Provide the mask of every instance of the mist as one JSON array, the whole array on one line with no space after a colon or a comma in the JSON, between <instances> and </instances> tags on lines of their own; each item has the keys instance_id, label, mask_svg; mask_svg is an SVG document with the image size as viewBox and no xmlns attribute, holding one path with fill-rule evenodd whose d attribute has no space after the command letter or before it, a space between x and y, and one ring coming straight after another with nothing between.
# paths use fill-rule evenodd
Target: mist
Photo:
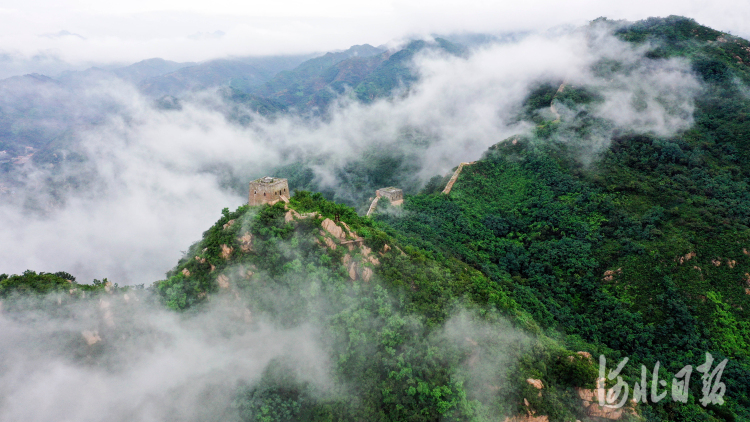
<instances>
[{"instance_id":1,"label":"mist","mask_svg":"<svg viewBox=\"0 0 750 422\"><path fill-rule=\"evenodd\" d=\"M87 87L67 105L71 109L86 110L106 99L109 109L96 123L72 127L77 146L86 159L83 163L65 163L57 173L29 162L20 169L25 187L0 205L2 272L19 273L29 268L44 271L68 271L85 280L105 278L121 284L149 284L163 277L192 242L218 218L223 207L232 209L246 202L245 184L277 167L297 162L313 163L316 187L334 190L341 199L352 195L340 182L341 169L358 161L368 149L402 151L416 170L401 184L419 186L433 176L446 174L460 162L477 160L488 147L511 136L529 133L535 125L518 117L530 89L548 81L595 88L603 97L602 103L586 111L610 123L613 129L625 127L666 137L691 125L692 102L700 87L686 62L677 59L653 60L644 57L649 46L633 47L608 35L608 28L594 27L551 35L530 35L518 42L491 44L474 49L466 59L429 50L416 56L412 66L421 79L415 85L371 104L360 103L348 94L341 95L324 117L283 114L270 119L244 109L250 123L240 124L228 117L231 106L215 91L196 92L182 99L180 110L159 108L133 86L119 80L103 81ZM591 66L609 59L618 59L628 71L617 76L597 74ZM50 197L46 187L53 183L65 184L70 178L86 180L82 188L66 190L62 198ZM584 140L595 152L607 145L613 133L611 129ZM419 133L425 142L403 142L404 132ZM564 123L572 120L579 111L560 108ZM46 211L29 212L29 203Z\"/></svg>"},{"instance_id":2,"label":"mist","mask_svg":"<svg viewBox=\"0 0 750 422\"><path fill-rule=\"evenodd\" d=\"M79 68L83 64L130 62L156 57L179 61L199 61L234 55L294 54L341 49L363 42L379 45L395 39L434 33L487 32L498 33L540 31L562 26L579 26L600 16L633 20L673 14L691 17L712 27L720 27L746 38L750 32L750 17L744 3L733 0L723 0L711 3L676 1L649 2L641 0L624 3L581 0L564 4L545 0L526 3L503 3L498 5L475 1L463 2L460 7L448 2L401 2L397 5L380 2L344 2L330 0L313 5L293 0L270 3L239 5L234 2L220 1L213 2L133 1L126 4L103 4L86 0L62 1L34 0L0 7L0 50L6 58L12 57L16 74L42 72L55 60L61 70Z\"/></svg>"},{"instance_id":3,"label":"mist","mask_svg":"<svg viewBox=\"0 0 750 422\"><path fill-rule=\"evenodd\" d=\"M239 383L256 383L271 360L282 358L294 363L299 379L312 382L324 391L330 382L327 367L328 357L319 338L320 329L308 325L286 328L279 327L270 322L259 322L249 325L247 319L233 314L234 308L222 303L190 315L179 315L147 302L148 294L132 290L124 294L107 295L78 302L59 305L50 299L45 311L25 310L0 314L0 398L0 420L7 421L54 420L75 421L239 420L232 407Z\"/></svg>"},{"instance_id":4,"label":"mist","mask_svg":"<svg viewBox=\"0 0 750 422\"><path fill-rule=\"evenodd\" d=\"M167 310L145 290L114 290L81 298L67 292L32 298L8 297L0 314L0 420L8 422L38 420L81 421L240 421L241 395L266 382L292 382L307 386L311 400L358 400L353 381L334 371L338 360L352 345L336 340L336 321L351 312L362 313L363 296L378 296L382 315L370 315L354 325L363 332L387 330L410 333L402 346L413 351L406 354L411 364L418 365L421 354L433 346L451 350L466 358L454 376L466 381L468 394L487 404L498 398L488 392L488 385L507 394L517 388L508 376L515 367L519 354L526 350L531 340L505 320L479 318L474 311L457 309L442 328L428 330L422 320L397 312L398 298L348 284L337 292L357 292L355 301L344 301L332 290L315 298L277 288L274 279L269 284L256 280L259 287L242 293L234 290L213 295L207 304L184 314ZM286 311L290 300L304 305L293 312L303 317L301 323L290 323ZM272 305L264 310L250 310L247 299ZM384 309L388 308L403 326L385 320ZM356 342L360 353L373 352L359 349L374 345Z\"/></svg>"}]
</instances>

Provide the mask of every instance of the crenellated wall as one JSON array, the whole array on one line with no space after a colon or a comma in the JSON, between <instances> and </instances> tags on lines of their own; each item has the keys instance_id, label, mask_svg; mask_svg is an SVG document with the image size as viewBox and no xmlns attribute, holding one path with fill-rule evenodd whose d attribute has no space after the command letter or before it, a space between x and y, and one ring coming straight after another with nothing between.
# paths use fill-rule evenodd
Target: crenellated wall
<instances>
[{"instance_id":1,"label":"crenellated wall","mask_svg":"<svg viewBox=\"0 0 750 422\"><path fill-rule=\"evenodd\" d=\"M248 204L254 206L271 203L274 203L280 200L283 195L287 200L290 196L287 179L269 177L265 177L253 181L249 183L249 195Z\"/></svg>"}]
</instances>

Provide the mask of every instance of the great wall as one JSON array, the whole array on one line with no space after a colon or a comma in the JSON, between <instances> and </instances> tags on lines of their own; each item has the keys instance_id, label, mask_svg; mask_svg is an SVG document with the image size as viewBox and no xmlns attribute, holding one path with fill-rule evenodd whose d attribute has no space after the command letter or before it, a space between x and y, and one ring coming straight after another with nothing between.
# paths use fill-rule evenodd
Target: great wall
<instances>
[{"instance_id":1,"label":"great wall","mask_svg":"<svg viewBox=\"0 0 750 422\"><path fill-rule=\"evenodd\" d=\"M266 204L272 205L280 201L288 203L290 197L287 179L267 176L251 181L249 184L248 205L255 206ZM366 216L371 216L376 209L380 199L385 198L389 200L392 206L399 206L403 204L403 190L395 187L387 187L376 190L376 194L366 212ZM460 163L441 194L449 195L451 191L462 171L464 167L476 163L476 161Z\"/></svg>"},{"instance_id":2,"label":"great wall","mask_svg":"<svg viewBox=\"0 0 750 422\"><path fill-rule=\"evenodd\" d=\"M449 194L453 186L457 180L464 166L473 164L476 162L461 162L458 167L449 181L445 188L442 192L444 194Z\"/></svg>"}]
</instances>

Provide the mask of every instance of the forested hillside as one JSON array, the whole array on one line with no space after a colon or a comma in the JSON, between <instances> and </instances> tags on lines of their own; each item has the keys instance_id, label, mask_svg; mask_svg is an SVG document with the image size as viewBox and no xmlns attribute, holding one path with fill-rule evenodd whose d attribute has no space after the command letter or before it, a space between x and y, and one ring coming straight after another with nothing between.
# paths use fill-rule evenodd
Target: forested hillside
<instances>
[{"instance_id":1,"label":"forested hillside","mask_svg":"<svg viewBox=\"0 0 750 422\"><path fill-rule=\"evenodd\" d=\"M535 136L510 139L493 146L478 163L465 167L449 196L434 192L407 197L403 211L383 214L377 219L392 228L389 232L403 241L441 256L459 259L482 271L492 282L507 286L513 299L544 328L595 344L611 358L630 357L630 384L639 379L641 362L651 369L658 360L667 373L675 373L687 364L697 365L703 352L710 352L718 361L729 358L723 380L727 386L726 404L705 411L697 404L661 403L643 411L651 420L700 420L700 414L726 420L748 419L750 317L750 255L750 194L748 190L747 145L750 135L750 99L742 85L750 78L750 49L747 41L713 31L684 18L651 19L618 29L617 36L632 42L650 42L654 48L648 53L657 60L677 56L688 57L705 84L696 101L695 122L690 129L670 138L626 132L616 134L608 148L584 166L580 152L588 147L586 137L596 125L581 111L572 122L540 120ZM591 95L552 85L538 89L528 100L529 111L557 103L573 105L597 103ZM700 397L700 383L695 383L693 394ZM575 138L564 132L575 126Z\"/></svg>"},{"instance_id":2,"label":"forested hillside","mask_svg":"<svg viewBox=\"0 0 750 422\"><path fill-rule=\"evenodd\" d=\"M122 287L103 281L81 285L68 273L0 275L0 310L9 321L38 321L40 310L71 321L99 321L96 330L79 331L74 324L54 332L63 359L91 368L125 368L130 361L114 351L160 350L179 336L145 324L152 309L165 310L190 324L212 314L207 340L229 348L234 340L251 349L247 336L273 329L269 349L291 329L314 338L268 352L253 374L229 376L175 389L166 397L168 414L197 404L206 411L191 415L195 420L266 421L610 421L750 421L750 96L750 42L675 16L631 23L598 19L585 29L592 44L608 33L634 47L635 58L603 58L591 65L589 82L553 79L537 81L514 117L529 129L497 142L474 162L464 165L449 193L442 193L452 173L437 175L424 184L409 175L420 170L414 158L434 140L419 130L403 131L398 139L360 151L359 158L337 169L338 190L326 189L312 170L322 162L318 156L277 167L274 176L287 177L294 195L287 201L256 207L223 208L222 217L188 248L174 268L150 286ZM247 93L226 90L227 98L266 114L323 110L340 94L365 104L403 92L419 80L410 64L415 54L427 48L461 59L470 52L439 38L433 43L414 41L396 53L363 46L311 60ZM637 82L666 68L684 71L686 93L632 89L624 107L606 115L616 85ZM620 376L630 388L626 406L613 410L598 405L599 356L606 357L608 371L628 357ZM707 393L700 371L708 353L726 365L720 380L725 386L722 401L702 402ZM382 198L373 217L363 216L375 188L401 186L406 194L403 206L393 206ZM684 402L673 399L677 385L672 377L689 364L694 369ZM236 107L228 118L248 125ZM617 378L606 381L606 392L614 395ZM207 360L193 365L221 365Z\"/></svg>"}]
</instances>

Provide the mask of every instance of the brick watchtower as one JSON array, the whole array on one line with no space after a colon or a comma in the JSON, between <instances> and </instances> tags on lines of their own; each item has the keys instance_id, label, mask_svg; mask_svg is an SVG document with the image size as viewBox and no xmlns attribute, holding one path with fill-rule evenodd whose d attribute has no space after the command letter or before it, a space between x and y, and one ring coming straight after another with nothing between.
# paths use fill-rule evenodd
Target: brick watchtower
<instances>
[{"instance_id":1,"label":"brick watchtower","mask_svg":"<svg viewBox=\"0 0 750 422\"><path fill-rule=\"evenodd\" d=\"M403 202L403 190L393 187L381 188L383 189L376 190L376 196L380 198L380 197L384 197L389 199L392 205L401 205Z\"/></svg>"},{"instance_id":2,"label":"brick watchtower","mask_svg":"<svg viewBox=\"0 0 750 422\"><path fill-rule=\"evenodd\" d=\"M288 200L290 195L289 193L287 179L268 177L263 177L249 183L249 199L248 204L251 206L255 206L265 204L273 204L282 199Z\"/></svg>"}]
</instances>

